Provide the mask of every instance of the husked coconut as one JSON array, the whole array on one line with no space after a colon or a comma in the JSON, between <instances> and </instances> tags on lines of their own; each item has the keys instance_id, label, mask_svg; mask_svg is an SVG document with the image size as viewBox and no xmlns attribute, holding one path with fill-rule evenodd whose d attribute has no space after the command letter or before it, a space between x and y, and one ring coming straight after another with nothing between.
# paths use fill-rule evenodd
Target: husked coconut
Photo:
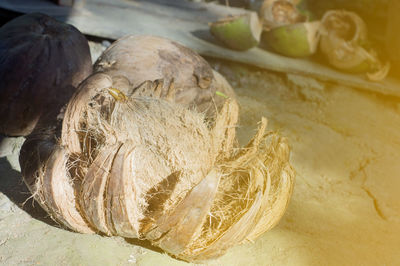
<instances>
[{"instance_id":1,"label":"husked coconut","mask_svg":"<svg viewBox=\"0 0 400 266\"><path fill-rule=\"evenodd\" d=\"M294 172L289 163L289 148L285 139L273 132L266 132L267 121L263 117L256 134L246 147L237 149L235 131L238 118L238 105L234 99L227 99L216 117L212 128L205 120L204 114L164 99L140 96L128 96L125 92L140 89L131 87L133 82L126 86L121 81L130 78L102 73L95 73L83 82L69 103L64 113L52 122L43 123L43 128L37 128L27 139L21 150L20 161L24 179L38 202L48 211L52 218L72 230L84 233L96 232L108 235L145 239L174 256L187 261L202 261L222 255L232 246L252 240L274 226L282 216L289 201L293 185Z\"/></svg>"}]
</instances>

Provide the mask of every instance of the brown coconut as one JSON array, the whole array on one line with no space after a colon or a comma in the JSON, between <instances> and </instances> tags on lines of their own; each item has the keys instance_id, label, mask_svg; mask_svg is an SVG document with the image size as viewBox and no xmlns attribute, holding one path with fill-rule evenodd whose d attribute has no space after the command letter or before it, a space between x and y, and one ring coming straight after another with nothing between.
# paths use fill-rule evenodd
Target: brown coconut
<instances>
[{"instance_id":1,"label":"brown coconut","mask_svg":"<svg viewBox=\"0 0 400 266\"><path fill-rule=\"evenodd\" d=\"M320 36L321 34L320 45L321 51L325 56L331 65L338 69L353 73L366 73L367 78L373 81L378 81L384 79L387 75L390 69L390 65L388 62L384 64L381 62L376 52L367 45L368 41L367 34L367 28L365 23L360 16L353 12L342 10L329 10L324 15L321 21Z\"/></svg>"},{"instance_id":2,"label":"brown coconut","mask_svg":"<svg viewBox=\"0 0 400 266\"><path fill-rule=\"evenodd\" d=\"M274 226L283 215L291 195L294 174L289 162L289 148L286 140L275 133L266 131L267 120L263 117L256 134L245 148L234 148L236 141L235 133L238 117L238 105L234 99L227 100L216 117L212 129L205 121L204 114L158 98L128 96L125 92L136 88L125 87L121 81L129 78L97 73L89 77L80 87L69 103L63 115L58 116L52 123L46 122L42 129L37 128L27 139L22 148L20 158L23 177L36 199L49 213L59 223L77 232L88 233L94 232L131 238L147 239L173 256L189 261L201 261L219 256L232 246L252 240Z\"/></svg>"},{"instance_id":3,"label":"brown coconut","mask_svg":"<svg viewBox=\"0 0 400 266\"><path fill-rule=\"evenodd\" d=\"M215 115L217 110L220 109L225 101L224 97L218 95L217 90L230 98L235 98L234 91L222 76L218 72L214 71L211 67L203 58L193 51L176 42L161 37L151 36L126 36L113 43L100 57L96 62L94 66L94 72L104 72L114 77L119 76L128 79L122 83L129 82L131 88L136 88L136 90L127 92L127 96L146 96L166 99L168 101L177 103L189 108L194 108L200 112L206 112L207 116L211 117Z\"/></svg>"},{"instance_id":4,"label":"brown coconut","mask_svg":"<svg viewBox=\"0 0 400 266\"><path fill-rule=\"evenodd\" d=\"M58 21L44 14L36 13L21 16L9 22L0 28L0 78L1 82L0 91L0 133L13 136L27 135L32 131L43 112L49 112L49 107L60 102L65 104L75 91L79 83L91 73L92 65L88 43L86 39L75 27Z\"/></svg>"}]
</instances>

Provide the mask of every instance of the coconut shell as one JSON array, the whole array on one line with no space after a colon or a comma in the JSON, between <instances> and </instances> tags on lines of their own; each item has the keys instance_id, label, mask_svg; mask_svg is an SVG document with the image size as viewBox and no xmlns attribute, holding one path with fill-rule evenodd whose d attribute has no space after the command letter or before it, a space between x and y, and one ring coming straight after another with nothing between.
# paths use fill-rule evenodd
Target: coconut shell
<instances>
[{"instance_id":1,"label":"coconut shell","mask_svg":"<svg viewBox=\"0 0 400 266\"><path fill-rule=\"evenodd\" d=\"M338 69L352 73L367 73L367 77L372 80L381 80L385 78L389 71L390 65L381 63L375 51L366 47L367 40L367 30L365 22L357 14L353 12L341 10L331 10L325 13L321 21L321 38L320 45L321 51L325 56L331 65Z\"/></svg>"},{"instance_id":2,"label":"coconut shell","mask_svg":"<svg viewBox=\"0 0 400 266\"><path fill-rule=\"evenodd\" d=\"M126 95L132 88L120 81L128 78L100 73L95 73L83 82L58 119L44 123L43 129L36 128L22 147L20 161L24 179L36 199L57 222L73 230L84 233L96 232L108 235L145 239L174 256L187 261L202 261L223 255L229 247L254 239L274 226L283 215L291 195L294 173L289 163L289 148L285 139L273 132L266 133L267 120L263 118L255 136L245 148L236 148L235 126L238 120L238 105L234 99L228 99L216 116L214 126L210 128L203 114L164 99ZM38 154L47 155L41 158Z\"/></svg>"},{"instance_id":3,"label":"coconut shell","mask_svg":"<svg viewBox=\"0 0 400 266\"><path fill-rule=\"evenodd\" d=\"M0 133L13 136L26 135L32 131L43 112L49 112L48 108L56 102L66 103L75 91L79 83L90 74L92 70L90 53L87 40L75 27L58 21L44 14L36 13L21 16L0 27L0 78L2 82L0 89Z\"/></svg>"},{"instance_id":4,"label":"coconut shell","mask_svg":"<svg viewBox=\"0 0 400 266\"><path fill-rule=\"evenodd\" d=\"M258 45L260 38L262 30L261 22L259 21L258 16L255 12L249 12L242 15L224 18L216 22L210 24L210 31L217 39L223 43L228 47L235 50L244 51L254 47Z\"/></svg>"},{"instance_id":5,"label":"coconut shell","mask_svg":"<svg viewBox=\"0 0 400 266\"><path fill-rule=\"evenodd\" d=\"M307 17L301 14L299 10L296 7L295 1L285 0L264 0L264 1L259 12L259 15L262 22L265 30L269 30L281 26L286 25L303 22L307 21Z\"/></svg>"},{"instance_id":6,"label":"coconut shell","mask_svg":"<svg viewBox=\"0 0 400 266\"><path fill-rule=\"evenodd\" d=\"M230 98L235 98L235 94L232 88L225 82L223 77L216 78L217 74L203 58L193 51L173 41L164 38L153 36L126 36L113 43L108 49L104 51L95 64L94 70L98 72L104 72L113 77L122 76L126 78L122 83L129 83L130 88L140 88L133 91L126 92L128 96L146 96L166 99L167 100L198 111L207 113L207 116L212 117L216 114L217 109L220 109L225 101L225 98L217 95L216 92L221 91Z\"/></svg>"}]
</instances>

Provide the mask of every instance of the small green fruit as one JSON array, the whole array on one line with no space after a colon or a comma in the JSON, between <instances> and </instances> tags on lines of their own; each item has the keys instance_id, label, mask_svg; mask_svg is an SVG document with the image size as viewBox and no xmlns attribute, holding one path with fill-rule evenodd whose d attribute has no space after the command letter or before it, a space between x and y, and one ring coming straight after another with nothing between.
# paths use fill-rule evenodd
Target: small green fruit
<instances>
[{"instance_id":1,"label":"small green fruit","mask_svg":"<svg viewBox=\"0 0 400 266\"><path fill-rule=\"evenodd\" d=\"M305 57L313 54L316 50L318 45L319 37L319 33L320 21L315 21L313 22L308 22L292 24L278 27L273 29L269 31L265 31L262 38L262 42L266 44L270 47L275 51L283 55L291 57Z\"/></svg>"},{"instance_id":2,"label":"small green fruit","mask_svg":"<svg viewBox=\"0 0 400 266\"><path fill-rule=\"evenodd\" d=\"M216 22L210 24L210 30L213 35L220 41L225 44L229 48L242 51L247 50L255 46L259 43L262 30L262 27L257 15L255 12L249 12L242 15L225 18Z\"/></svg>"}]
</instances>

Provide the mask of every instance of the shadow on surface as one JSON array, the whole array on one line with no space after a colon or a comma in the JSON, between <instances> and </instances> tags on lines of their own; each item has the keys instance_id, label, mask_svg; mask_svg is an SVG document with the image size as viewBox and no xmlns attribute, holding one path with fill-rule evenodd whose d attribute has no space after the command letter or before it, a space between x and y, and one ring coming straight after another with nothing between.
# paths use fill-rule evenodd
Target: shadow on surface
<instances>
[{"instance_id":1,"label":"shadow on surface","mask_svg":"<svg viewBox=\"0 0 400 266\"><path fill-rule=\"evenodd\" d=\"M147 249L151 250L155 252L162 253L166 253L162 249L152 245L150 241L148 240L143 240L132 238L125 238L125 241L130 244L137 246L140 246Z\"/></svg>"},{"instance_id":2,"label":"shadow on surface","mask_svg":"<svg viewBox=\"0 0 400 266\"><path fill-rule=\"evenodd\" d=\"M143 240L132 238L125 238L125 241L130 244L132 245L139 246L152 251L162 254L167 254L166 251L165 251L158 247L152 245L150 241L148 240ZM187 263L187 261L181 259L174 256L170 254L168 254L169 256L178 261L185 262Z\"/></svg>"},{"instance_id":3,"label":"shadow on surface","mask_svg":"<svg viewBox=\"0 0 400 266\"><path fill-rule=\"evenodd\" d=\"M31 194L22 179L21 173L13 169L6 156L0 159L0 193L2 193L10 200L20 208L29 214L33 218L41 221L53 226L59 227L39 205L38 203L34 201Z\"/></svg>"},{"instance_id":4,"label":"shadow on surface","mask_svg":"<svg viewBox=\"0 0 400 266\"><path fill-rule=\"evenodd\" d=\"M196 30L191 32L192 35L197 38L213 44L218 46L225 47L223 43L219 41L215 38L212 35L208 29L206 30Z\"/></svg>"}]
</instances>

